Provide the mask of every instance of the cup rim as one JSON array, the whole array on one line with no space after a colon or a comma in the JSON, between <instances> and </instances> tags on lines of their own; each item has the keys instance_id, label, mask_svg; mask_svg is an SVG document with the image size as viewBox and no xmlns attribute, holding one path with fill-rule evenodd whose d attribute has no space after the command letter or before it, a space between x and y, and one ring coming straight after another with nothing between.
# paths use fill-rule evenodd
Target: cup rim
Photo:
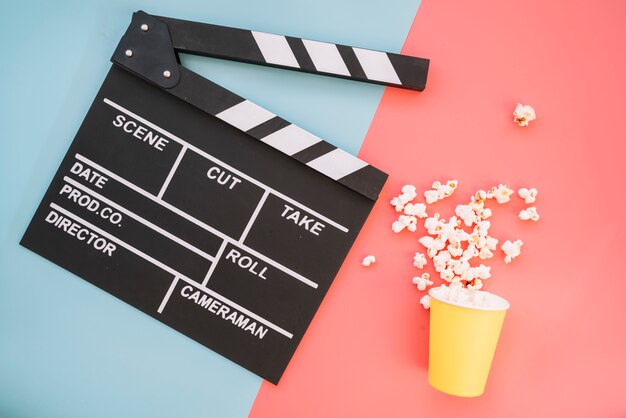
<instances>
[{"instance_id":1,"label":"cup rim","mask_svg":"<svg viewBox=\"0 0 626 418\"><path fill-rule=\"evenodd\" d=\"M489 292L486 292L504 302L505 306L501 307L484 307L470 306L452 301L444 300L434 295L431 293L439 287L435 287L430 289L428 293L430 297L435 299L440 302L455 306L462 308L477 310L486 311L507 311L510 307L510 303L505 299L500 296L494 294Z\"/></svg>"}]
</instances>

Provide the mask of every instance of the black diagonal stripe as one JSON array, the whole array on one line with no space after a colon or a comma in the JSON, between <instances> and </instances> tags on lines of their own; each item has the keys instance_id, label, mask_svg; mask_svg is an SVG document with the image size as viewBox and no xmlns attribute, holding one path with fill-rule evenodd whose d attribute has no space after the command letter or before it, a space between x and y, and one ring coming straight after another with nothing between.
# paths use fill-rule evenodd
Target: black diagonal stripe
<instances>
[{"instance_id":1,"label":"black diagonal stripe","mask_svg":"<svg viewBox=\"0 0 626 418\"><path fill-rule=\"evenodd\" d=\"M336 149L336 147L325 141L321 141L297 153L291 156L302 163L307 163L311 161Z\"/></svg>"},{"instance_id":2,"label":"black diagonal stripe","mask_svg":"<svg viewBox=\"0 0 626 418\"><path fill-rule=\"evenodd\" d=\"M277 116L247 131L248 134L257 139L261 139L289 125L289 122Z\"/></svg>"},{"instance_id":3,"label":"black diagonal stripe","mask_svg":"<svg viewBox=\"0 0 626 418\"><path fill-rule=\"evenodd\" d=\"M390 53L387 54L402 84L402 87L420 91L424 90L426 84L429 65L429 60L421 58Z\"/></svg>"},{"instance_id":4,"label":"black diagonal stripe","mask_svg":"<svg viewBox=\"0 0 626 418\"><path fill-rule=\"evenodd\" d=\"M316 71L314 64L309 55L301 39L292 37L286 36L286 39L301 69L307 71Z\"/></svg>"},{"instance_id":5,"label":"black diagonal stripe","mask_svg":"<svg viewBox=\"0 0 626 418\"><path fill-rule=\"evenodd\" d=\"M166 90L175 96L209 114L214 116L225 110L245 101L245 99L213 82L193 72L182 66L179 66L181 76L179 82L175 87Z\"/></svg>"},{"instance_id":6,"label":"black diagonal stripe","mask_svg":"<svg viewBox=\"0 0 626 418\"><path fill-rule=\"evenodd\" d=\"M351 189L364 195L372 200L376 200L389 175L370 165L368 165L360 169L337 180L340 183Z\"/></svg>"},{"instance_id":7,"label":"black diagonal stripe","mask_svg":"<svg viewBox=\"0 0 626 418\"><path fill-rule=\"evenodd\" d=\"M167 23L173 46L179 52L188 52L194 54L254 63L265 63L264 58L250 30L229 27L197 22L158 16L159 19Z\"/></svg>"},{"instance_id":8,"label":"black diagonal stripe","mask_svg":"<svg viewBox=\"0 0 626 418\"><path fill-rule=\"evenodd\" d=\"M343 45L336 45L338 50L348 69L352 77L364 80L368 80L367 79L366 75L356 56L352 47L347 46Z\"/></svg>"}]
</instances>

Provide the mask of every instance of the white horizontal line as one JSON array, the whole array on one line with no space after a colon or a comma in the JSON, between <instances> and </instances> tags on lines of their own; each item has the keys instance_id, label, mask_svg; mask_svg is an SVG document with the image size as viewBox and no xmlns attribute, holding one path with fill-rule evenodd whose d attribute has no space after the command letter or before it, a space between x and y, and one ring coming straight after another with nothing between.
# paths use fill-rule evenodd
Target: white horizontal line
<instances>
[{"instance_id":1,"label":"white horizontal line","mask_svg":"<svg viewBox=\"0 0 626 418\"><path fill-rule=\"evenodd\" d=\"M123 112L160 133L167 136L206 158L221 165L230 171L244 178L248 181L264 189L269 191L276 196L298 207L307 211L321 220L333 226L343 232L348 233L348 228L324 216L303 204L285 195L270 187L216 158L178 137L154 124L130 111L118 104L104 97L105 103L122 112Z\"/></svg>"},{"instance_id":2,"label":"white horizontal line","mask_svg":"<svg viewBox=\"0 0 626 418\"><path fill-rule=\"evenodd\" d=\"M223 296L201 285L195 281L183 275L177 271L137 249L118 238L97 227L65 209L54 203L50 203L51 208L60 212L66 216L72 218L76 221L91 229L99 234L123 247L129 251L180 279L194 286L217 299L218 299L250 317L289 338L293 338L293 335L276 325L255 314Z\"/></svg>"},{"instance_id":3,"label":"white horizontal line","mask_svg":"<svg viewBox=\"0 0 626 418\"><path fill-rule=\"evenodd\" d=\"M64 175L64 181L83 191L132 218L146 226L161 234L184 247L203 257L212 262L216 259L214 257L201 250L177 237L167 231L139 216L127 209L117 204L109 199L68 177Z\"/></svg>"},{"instance_id":4,"label":"white horizontal line","mask_svg":"<svg viewBox=\"0 0 626 418\"><path fill-rule=\"evenodd\" d=\"M257 257L276 268L312 287L318 289L318 284L284 266L275 261L240 243L214 228L202 222L183 211L142 189L132 183L96 163L78 153L74 156L79 160L89 165L144 196L163 206L182 217L208 231Z\"/></svg>"}]
</instances>

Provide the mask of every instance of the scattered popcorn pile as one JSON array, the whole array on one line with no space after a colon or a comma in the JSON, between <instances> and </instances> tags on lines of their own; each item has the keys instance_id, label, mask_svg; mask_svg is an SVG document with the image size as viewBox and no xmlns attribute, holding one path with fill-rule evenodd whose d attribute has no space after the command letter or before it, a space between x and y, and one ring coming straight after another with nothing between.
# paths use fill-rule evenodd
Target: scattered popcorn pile
<instances>
[{"instance_id":1,"label":"scattered popcorn pile","mask_svg":"<svg viewBox=\"0 0 626 418\"><path fill-rule=\"evenodd\" d=\"M485 204L492 199L499 204L504 204L510 201L515 191L502 184L487 191L479 190L472 196L470 202L458 205L455 210L455 215L445 221L438 212L431 216L427 215L427 204L431 204L452 195L459 185L455 179L444 183L437 181L432 184L432 188L424 193L426 204L412 202L418 195L414 186L410 185L404 186L400 195L393 198L390 202L400 214L398 218L392 225L393 232L399 233L405 229L411 232L417 231L418 219L424 219L423 225L428 233L417 241L426 249L426 255L417 251L413 258L413 265L422 270L428 263L426 256L432 260L433 267L442 280L450 284L441 286L447 300L475 306L487 306L490 294L479 290L483 287L483 281L491 277L491 268L481 263L477 265L471 262L476 259L485 260L493 257L498 245L499 240L489 235L492 212ZM520 239L513 242L507 240L499 247L505 256L504 260L507 264L520 255L523 243ZM413 282L421 292L434 284L427 272L413 278ZM521 188L517 194L528 204L534 203L538 193L536 189ZM523 210L518 214L521 220L537 221L540 217L535 206ZM430 296L424 295L420 302L427 310L430 305ZM363 266L371 264L366 257L363 261Z\"/></svg>"},{"instance_id":2,"label":"scattered popcorn pile","mask_svg":"<svg viewBox=\"0 0 626 418\"><path fill-rule=\"evenodd\" d=\"M524 105L517 103L515 110L513 113L515 123L521 126L528 126L529 122L536 119L536 114L534 109L529 105Z\"/></svg>"}]
</instances>

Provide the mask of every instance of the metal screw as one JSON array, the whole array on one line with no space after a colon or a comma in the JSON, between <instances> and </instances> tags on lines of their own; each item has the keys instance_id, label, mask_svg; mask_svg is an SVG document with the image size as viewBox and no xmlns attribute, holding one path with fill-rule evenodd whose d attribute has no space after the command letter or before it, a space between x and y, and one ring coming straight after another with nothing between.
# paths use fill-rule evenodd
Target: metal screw
<instances>
[{"instance_id":1,"label":"metal screw","mask_svg":"<svg viewBox=\"0 0 626 418\"><path fill-rule=\"evenodd\" d=\"M143 32L147 32L149 28L147 24L143 24L141 25L141 29Z\"/></svg>"},{"instance_id":2,"label":"metal screw","mask_svg":"<svg viewBox=\"0 0 626 418\"><path fill-rule=\"evenodd\" d=\"M125 55L130 58L131 57L133 56L133 51L129 49L125 51Z\"/></svg>"},{"instance_id":3,"label":"metal screw","mask_svg":"<svg viewBox=\"0 0 626 418\"><path fill-rule=\"evenodd\" d=\"M163 76L166 78L170 78L171 74L172 73L168 70L166 70L163 72Z\"/></svg>"}]
</instances>

